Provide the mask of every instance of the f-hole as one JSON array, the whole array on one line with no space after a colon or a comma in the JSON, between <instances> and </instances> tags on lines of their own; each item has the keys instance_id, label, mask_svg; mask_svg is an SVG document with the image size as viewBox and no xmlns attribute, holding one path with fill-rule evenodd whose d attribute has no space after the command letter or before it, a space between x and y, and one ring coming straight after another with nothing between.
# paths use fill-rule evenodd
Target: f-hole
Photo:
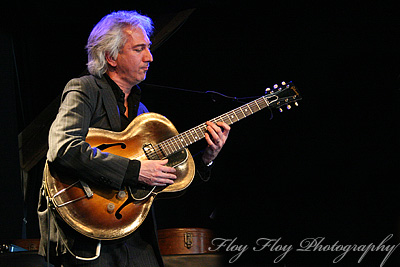
<instances>
[{"instance_id":1,"label":"f-hole","mask_svg":"<svg viewBox=\"0 0 400 267\"><path fill-rule=\"evenodd\" d=\"M126 149L126 144L124 143L115 143L113 144L103 144L96 147L101 150L102 150L102 151L114 146L120 146L122 150L123 149Z\"/></svg>"},{"instance_id":2,"label":"f-hole","mask_svg":"<svg viewBox=\"0 0 400 267\"><path fill-rule=\"evenodd\" d=\"M128 194L128 198L127 199L118 209L115 213L115 216L118 220L122 218L122 214L120 213L122 209L130 203L132 203L134 200L130 194Z\"/></svg>"}]
</instances>

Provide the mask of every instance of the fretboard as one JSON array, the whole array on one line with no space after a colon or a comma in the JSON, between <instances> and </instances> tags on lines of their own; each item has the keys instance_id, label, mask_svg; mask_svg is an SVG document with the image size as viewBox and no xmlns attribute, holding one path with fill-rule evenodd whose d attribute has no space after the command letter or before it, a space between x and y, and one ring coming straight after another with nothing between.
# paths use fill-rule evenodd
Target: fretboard
<instances>
[{"instance_id":1,"label":"fretboard","mask_svg":"<svg viewBox=\"0 0 400 267\"><path fill-rule=\"evenodd\" d=\"M207 126L205 123L199 125L180 134L163 141L156 145L160 149L166 157L177 152L178 151L204 138ZM210 121L215 123L221 121L226 123L230 125L259 111L271 105L266 96L264 96L241 106L210 120Z\"/></svg>"}]
</instances>

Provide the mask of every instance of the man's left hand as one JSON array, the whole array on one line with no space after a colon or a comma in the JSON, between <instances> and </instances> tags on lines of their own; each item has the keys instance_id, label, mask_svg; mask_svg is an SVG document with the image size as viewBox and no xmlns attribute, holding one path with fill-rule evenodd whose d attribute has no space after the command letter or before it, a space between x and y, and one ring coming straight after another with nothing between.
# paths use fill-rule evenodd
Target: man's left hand
<instances>
[{"instance_id":1,"label":"man's left hand","mask_svg":"<svg viewBox=\"0 0 400 267\"><path fill-rule=\"evenodd\" d=\"M208 146L205 150L202 158L204 163L207 165L211 163L217 156L221 150L225 143L228 137L230 130L230 126L224 122L220 122L214 123L207 121L207 131L205 134L205 138L207 142Z\"/></svg>"}]
</instances>

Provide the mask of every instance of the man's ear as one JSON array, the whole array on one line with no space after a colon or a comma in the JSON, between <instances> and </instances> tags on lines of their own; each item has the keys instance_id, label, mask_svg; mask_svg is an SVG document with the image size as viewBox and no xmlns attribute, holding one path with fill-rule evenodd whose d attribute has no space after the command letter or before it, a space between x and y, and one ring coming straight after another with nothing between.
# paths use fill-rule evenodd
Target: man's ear
<instances>
[{"instance_id":1,"label":"man's ear","mask_svg":"<svg viewBox=\"0 0 400 267\"><path fill-rule=\"evenodd\" d=\"M115 68L117 66L116 59L115 59L112 57L111 56L109 52L106 52L105 55L106 60L109 65Z\"/></svg>"}]
</instances>

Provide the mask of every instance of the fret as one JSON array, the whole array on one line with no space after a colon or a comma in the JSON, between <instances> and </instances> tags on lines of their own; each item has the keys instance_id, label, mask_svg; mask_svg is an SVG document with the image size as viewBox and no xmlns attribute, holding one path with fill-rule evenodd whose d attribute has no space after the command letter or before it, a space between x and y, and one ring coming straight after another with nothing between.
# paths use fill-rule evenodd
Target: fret
<instances>
[{"instance_id":1,"label":"fret","mask_svg":"<svg viewBox=\"0 0 400 267\"><path fill-rule=\"evenodd\" d=\"M194 132L192 128L190 131L191 135L193 138L193 143L197 141L197 137Z\"/></svg>"},{"instance_id":2,"label":"fret","mask_svg":"<svg viewBox=\"0 0 400 267\"><path fill-rule=\"evenodd\" d=\"M171 138L171 142L174 152L177 151L178 151L179 148L177 148L177 144L175 138Z\"/></svg>"},{"instance_id":3,"label":"fret","mask_svg":"<svg viewBox=\"0 0 400 267\"><path fill-rule=\"evenodd\" d=\"M184 134L189 143L190 144L194 143L193 142L192 138L190 134L190 131L189 130L184 133Z\"/></svg>"},{"instance_id":4,"label":"fret","mask_svg":"<svg viewBox=\"0 0 400 267\"><path fill-rule=\"evenodd\" d=\"M195 140L201 139L203 137L201 132L201 128L200 130L197 126L194 130L195 130L195 132L197 139Z\"/></svg>"},{"instance_id":5,"label":"fret","mask_svg":"<svg viewBox=\"0 0 400 267\"><path fill-rule=\"evenodd\" d=\"M161 153L158 153L159 158L162 158L166 156L165 151L164 153L164 149L162 149L162 147L161 143L157 145L158 149L158 151ZM157 149L156 152L157 154Z\"/></svg>"},{"instance_id":6,"label":"fret","mask_svg":"<svg viewBox=\"0 0 400 267\"><path fill-rule=\"evenodd\" d=\"M168 155L172 154L170 148L167 144L167 142L163 142L162 145L164 148L163 150L165 151L167 155Z\"/></svg>"},{"instance_id":7,"label":"fret","mask_svg":"<svg viewBox=\"0 0 400 267\"><path fill-rule=\"evenodd\" d=\"M236 114L234 109L232 112L231 110L231 114L233 114L231 118L235 119L236 117L236 121L233 122L235 122L239 121L239 119Z\"/></svg>"},{"instance_id":8,"label":"fret","mask_svg":"<svg viewBox=\"0 0 400 267\"><path fill-rule=\"evenodd\" d=\"M247 107L244 108L244 112L246 116L246 117L252 114L253 114L253 113L248 104L244 105Z\"/></svg>"},{"instance_id":9,"label":"fret","mask_svg":"<svg viewBox=\"0 0 400 267\"><path fill-rule=\"evenodd\" d=\"M170 138L169 144L168 142L170 148L173 154L174 153L177 151L174 140L174 137Z\"/></svg>"},{"instance_id":10,"label":"fret","mask_svg":"<svg viewBox=\"0 0 400 267\"><path fill-rule=\"evenodd\" d=\"M214 118L212 122L217 123L215 122L221 121L220 117L222 116L220 116L215 118Z\"/></svg>"},{"instance_id":11,"label":"fret","mask_svg":"<svg viewBox=\"0 0 400 267\"><path fill-rule=\"evenodd\" d=\"M206 123L205 123L201 125L201 127L203 134L204 136L204 134L207 130L207 126Z\"/></svg>"},{"instance_id":12,"label":"fret","mask_svg":"<svg viewBox=\"0 0 400 267\"><path fill-rule=\"evenodd\" d=\"M260 99L256 101L257 104L260 109L260 110L268 106L266 104L264 100L265 99Z\"/></svg>"},{"instance_id":13,"label":"fret","mask_svg":"<svg viewBox=\"0 0 400 267\"><path fill-rule=\"evenodd\" d=\"M177 142L176 137L172 137L171 140L171 144L175 153L177 151L179 150L179 146Z\"/></svg>"},{"instance_id":14,"label":"fret","mask_svg":"<svg viewBox=\"0 0 400 267\"><path fill-rule=\"evenodd\" d=\"M196 142L196 138L193 133L193 129L192 129L190 130L189 131L189 132L192 138L191 139L193 140L192 143Z\"/></svg>"},{"instance_id":15,"label":"fret","mask_svg":"<svg viewBox=\"0 0 400 267\"><path fill-rule=\"evenodd\" d=\"M238 120L240 120L244 118L245 117L243 112L242 112L240 107L236 109L235 110L235 114L238 118Z\"/></svg>"},{"instance_id":16,"label":"fret","mask_svg":"<svg viewBox=\"0 0 400 267\"><path fill-rule=\"evenodd\" d=\"M187 139L185 138L183 134L179 135L181 139L181 141L184 147L187 147L188 145Z\"/></svg>"},{"instance_id":17,"label":"fret","mask_svg":"<svg viewBox=\"0 0 400 267\"><path fill-rule=\"evenodd\" d=\"M205 124L203 124L199 126L199 130L201 131L202 137L203 138L205 134L205 133L207 130L207 125Z\"/></svg>"},{"instance_id":18,"label":"fret","mask_svg":"<svg viewBox=\"0 0 400 267\"><path fill-rule=\"evenodd\" d=\"M193 144L192 143L188 135L188 132L187 131L183 133L182 136L184 139L186 143L186 146L191 145L189 144Z\"/></svg>"},{"instance_id":19,"label":"fret","mask_svg":"<svg viewBox=\"0 0 400 267\"><path fill-rule=\"evenodd\" d=\"M199 135L198 130L199 129L195 128L194 127L195 139L197 142L201 137L201 135Z\"/></svg>"},{"instance_id":20,"label":"fret","mask_svg":"<svg viewBox=\"0 0 400 267\"><path fill-rule=\"evenodd\" d=\"M175 151L174 147L172 145L172 141L171 143L172 139L173 138L171 138L167 140L167 144L169 149L171 152L172 155Z\"/></svg>"},{"instance_id":21,"label":"fret","mask_svg":"<svg viewBox=\"0 0 400 267\"><path fill-rule=\"evenodd\" d=\"M205 133L207 130L207 126L205 123L201 125L202 133L204 138Z\"/></svg>"},{"instance_id":22,"label":"fret","mask_svg":"<svg viewBox=\"0 0 400 267\"><path fill-rule=\"evenodd\" d=\"M186 147L186 143L185 145L184 140L182 136L183 135L178 135L177 138L179 141L180 145L180 149Z\"/></svg>"},{"instance_id":23,"label":"fret","mask_svg":"<svg viewBox=\"0 0 400 267\"><path fill-rule=\"evenodd\" d=\"M185 140L187 145L193 144L192 143L190 139L190 136L188 135L188 131L186 131L180 135L182 135L182 136Z\"/></svg>"},{"instance_id":24,"label":"fret","mask_svg":"<svg viewBox=\"0 0 400 267\"><path fill-rule=\"evenodd\" d=\"M257 103L257 101L250 102L254 105L252 105L254 109L253 109L253 113L258 111L262 109L260 107ZM258 109L255 110L256 107Z\"/></svg>"},{"instance_id":25,"label":"fret","mask_svg":"<svg viewBox=\"0 0 400 267\"><path fill-rule=\"evenodd\" d=\"M164 157L165 155L166 157L167 153L163 147L163 144L161 143L160 142L157 146L159 150L160 150Z\"/></svg>"},{"instance_id":26,"label":"fret","mask_svg":"<svg viewBox=\"0 0 400 267\"><path fill-rule=\"evenodd\" d=\"M231 115L233 118L233 114L232 116L230 111L229 113L226 113L226 117L229 119L230 123L227 124L233 124L234 123L231 118Z\"/></svg>"},{"instance_id":27,"label":"fret","mask_svg":"<svg viewBox=\"0 0 400 267\"><path fill-rule=\"evenodd\" d=\"M167 141L169 140L165 140L165 141L161 143L163 148L163 152L164 151L166 155L168 155L172 154L173 151L172 151L170 146L169 146Z\"/></svg>"},{"instance_id":28,"label":"fret","mask_svg":"<svg viewBox=\"0 0 400 267\"><path fill-rule=\"evenodd\" d=\"M269 106L269 102L267 101L265 97L261 97L260 100L263 100L265 102L266 106L265 107Z\"/></svg>"},{"instance_id":29,"label":"fret","mask_svg":"<svg viewBox=\"0 0 400 267\"><path fill-rule=\"evenodd\" d=\"M239 107L239 109L243 115L244 116L240 118L242 119L246 117L246 116L242 109L242 107Z\"/></svg>"},{"instance_id":30,"label":"fret","mask_svg":"<svg viewBox=\"0 0 400 267\"><path fill-rule=\"evenodd\" d=\"M260 107L262 109L268 106L267 103L264 98L261 98L257 100L257 103Z\"/></svg>"},{"instance_id":31,"label":"fret","mask_svg":"<svg viewBox=\"0 0 400 267\"><path fill-rule=\"evenodd\" d=\"M224 114L222 120L224 122L229 125L229 124L233 124L232 123L228 115L226 114Z\"/></svg>"},{"instance_id":32,"label":"fret","mask_svg":"<svg viewBox=\"0 0 400 267\"><path fill-rule=\"evenodd\" d=\"M177 139L179 142L179 149L182 149L186 147L187 145L185 144L183 139L181 135L179 135L178 134Z\"/></svg>"},{"instance_id":33,"label":"fret","mask_svg":"<svg viewBox=\"0 0 400 267\"><path fill-rule=\"evenodd\" d=\"M181 140L180 136L179 135L174 138L175 140L176 145L178 149L179 150L180 150L185 147L182 143Z\"/></svg>"},{"instance_id":34,"label":"fret","mask_svg":"<svg viewBox=\"0 0 400 267\"><path fill-rule=\"evenodd\" d=\"M254 103L252 102L248 103L247 105L249 108L251 112L251 114L250 115L254 113L253 109L254 107Z\"/></svg>"}]
</instances>

